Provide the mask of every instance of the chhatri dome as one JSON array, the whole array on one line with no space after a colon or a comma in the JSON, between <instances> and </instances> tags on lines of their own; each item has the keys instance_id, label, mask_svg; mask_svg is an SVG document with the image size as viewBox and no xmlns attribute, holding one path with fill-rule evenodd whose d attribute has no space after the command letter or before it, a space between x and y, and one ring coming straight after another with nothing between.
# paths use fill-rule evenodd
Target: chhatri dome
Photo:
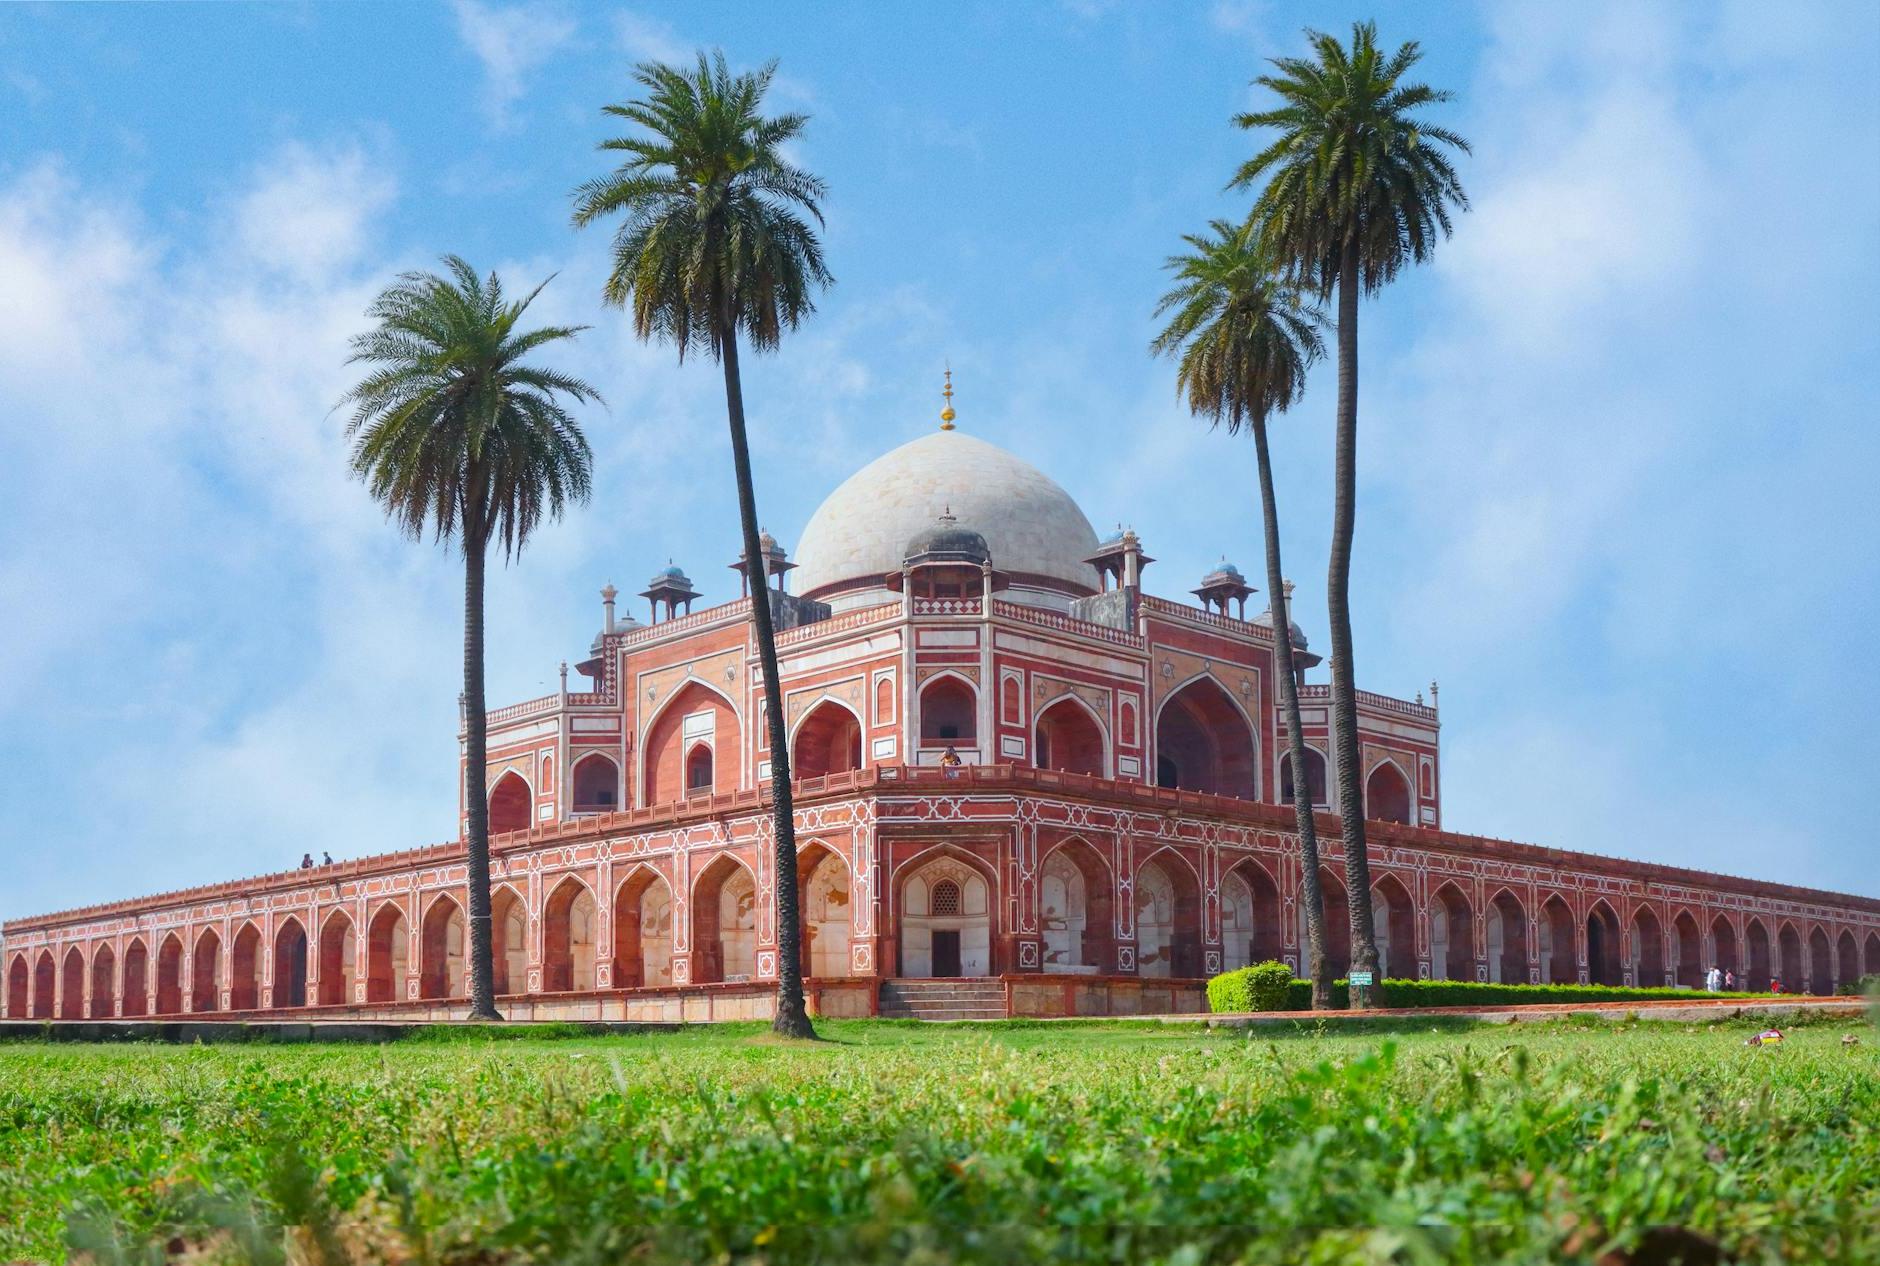
<instances>
[{"instance_id":1,"label":"chhatri dome","mask_svg":"<svg viewBox=\"0 0 1880 1266\"><path fill-rule=\"evenodd\" d=\"M942 514L984 540L993 566L1009 577L1008 599L1066 610L1072 599L1099 592L1099 574L1086 560L1098 549L1098 538L1086 516L1063 488L1031 464L1005 450L953 428L950 400L940 429L894 449L851 476L820 505L802 534L797 551L796 593L841 610L891 599L884 577L901 569L911 542L932 530Z\"/></svg>"}]
</instances>

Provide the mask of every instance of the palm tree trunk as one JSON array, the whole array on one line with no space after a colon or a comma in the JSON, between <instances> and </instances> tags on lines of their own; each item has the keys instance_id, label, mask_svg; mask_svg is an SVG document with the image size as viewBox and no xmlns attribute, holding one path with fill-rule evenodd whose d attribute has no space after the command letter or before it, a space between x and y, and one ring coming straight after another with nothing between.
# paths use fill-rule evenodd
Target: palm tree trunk
<instances>
[{"instance_id":1,"label":"palm tree trunk","mask_svg":"<svg viewBox=\"0 0 1880 1266\"><path fill-rule=\"evenodd\" d=\"M751 590L753 622L761 669L771 770L775 848L774 892L777 915L778 996L773 1031L787 1037L812 1039L817 1036L806 1012L802 974L797 855L787 736L765 562L761 549L742 397L735 323L727 318L720 344L747 572Z\"/></svg>"},{"instance_id":2,"label":"palm tree trunk","mask_svg":"<svg viewBox=\"0 0 1880 1266\"><path fill-rule=\"evenodd\" d=\"M1280 697L1287 726L1296 818L1301 854L1306 959L1314 1009L1331 1009L1331 979L1325 955L1324 912L1319 873L1319 854L1313 805L1306 774L1305 752L1290 631L1290 609L1285 594L1276 503L1264 416L1256 414L1252 419L1262 506L1268 588L1271 596Z\"/></svg>"},{"instance_id":3,"label":"palm tree trunk","mask_svg":"<svg viewBox=\"0 0 1880 1266\"><path fill-rule=\"evenodd\" d=\"M487 722L484 677L484 597L487 533L479 507L466 511L463 540L465 556L464 655L464 700L466 737L464 782L467 816L466 844L468 879L470 978L470 1020L501 1021L502 1017L495 1007L492 957L489 822L487 791Z\"/></svg>"},{"instance_id":4,"label":"palm tree trunk","mask_svg":"<svg viewBox=\"0 0 1880 1266\"><path fill-rule=\"evenodd\" d=\"M1358 739L1349 599L1350 566L1355 522L1355 476L1358 373L1357 340L1359 285L1358 254L1355 240L1348 240L1343 248L1338 286L1338 389L1336 423L1334 528L1328 576L1328 610L1331 646L1331 704L1338 801L1346 863L1347 904L1350 918L1351 971L1371 973L1372 984L1349 986L1349 1004L1353 1009L1375 1007L1377 960L1365 835L1361 780L1362 755Z\"/></svg>"}]
</instances>

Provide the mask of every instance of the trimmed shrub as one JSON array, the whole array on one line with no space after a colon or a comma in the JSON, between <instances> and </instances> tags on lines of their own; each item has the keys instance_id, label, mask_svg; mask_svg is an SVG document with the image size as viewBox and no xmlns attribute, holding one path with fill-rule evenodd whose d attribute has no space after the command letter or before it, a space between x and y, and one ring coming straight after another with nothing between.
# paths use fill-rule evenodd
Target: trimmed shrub
<instances>
[{"instance_id":1,"label":"trimmed shrub","mask_svg":"<svg viewBox=\"0 0 1880 1266\"><path fill-rule=\"evenodd\" d=\"M1207 992L1210 1010L1215 1013L1298 1009L1292 998L1296 982L1289 967L1279 961L1269 961L1217 975L1209 980Z\"/></svg>"},{"instance_id":2,"label":"trimmed shrub","mask_svg":"<svg viewBox=\"0 0 1880 1266\"><path fill-rule=\"evenodd\" d=\"M1707 998L1757 999L1768 995L1745 993L1712 994L1701 990L1654 987L1628 987L1570 984L1530 985L1438 980L1388 979L1381 982L1380 1005L1390 1008L1442 1008L1564 1003L1689 1000ZM1211 1012L1262 1010L1311 1010L1311 989L1308 981L1280 977L1284 964L1266 963L1213 977L1207 986ZM1345 1009L1348 983L1343 978L1333 981L1333 1009ZM1251 976L1261 972L1265 991L1256 996ZM1880 977L1868 977L1855 986L1880 984Z\"/></svg>"},{"instance_id":3,"label":"trimmed shrub","mask_svg":"<svg viewBox=\"0 0 1880 1266\"><path fill-rule=\"evenodd\" d=\"M1836 991L1838 995L1853 996L1880 997L1880 973L1869 973L1858 978L1857 980L1840 985Z\"/></svg>"}]
</instances>

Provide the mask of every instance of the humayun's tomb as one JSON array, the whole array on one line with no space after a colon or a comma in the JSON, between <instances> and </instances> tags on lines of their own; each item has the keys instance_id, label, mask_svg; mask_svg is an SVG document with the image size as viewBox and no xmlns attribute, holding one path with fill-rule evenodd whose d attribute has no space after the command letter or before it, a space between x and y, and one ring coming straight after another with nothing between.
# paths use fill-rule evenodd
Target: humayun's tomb
<instances>
[{"instance_id":1,"label":"humayun's tomb","mask_svg":"<svg viewBox=\"0 0 1880 1266\"><path fill-rule=\"evenodd\" d=\"M1144 1013L1201 1009L1204 977L1252 961L1301 959L1300 866L1276 685L1271 602L1247 615L1251 585L1228 564L1203 576L1190 601L1151 596L1142 583L1150 559L1132 531L1100 540L1077 503L1040 470L949 423L856 472L814 512L791 559L766 536L768 586L730 601L693 610L700 593L676 566L651 578L641 624L603 590L603 626L577 670L586 682L488 713L495 981L509 1018L705 1019L769 1015L777 966L766 739L750 605L761 599L775 614L795 782L807 989L821 1014L920 1013L924 979L947 978L942 1005L999 1014ZM1823 991L1880 967L1880 900L1466 835L1443 830L1437 694L1426 703L1361 693L1358 708L1378 937L1387 975L1471 980L1697 985L1711 963L1746 976L1748 988ZM446 1018L464 1013L466 870L463 844L454 842L12 921L4 926L5 1016L60 1019L180 1015ZM1327 808L1328 687L1303 681L1317 656L1299 658L1312 803ZM1319 816L1331 954L1341 972L1349 953L1337 818Z\"/></svg>"}]
</instances>

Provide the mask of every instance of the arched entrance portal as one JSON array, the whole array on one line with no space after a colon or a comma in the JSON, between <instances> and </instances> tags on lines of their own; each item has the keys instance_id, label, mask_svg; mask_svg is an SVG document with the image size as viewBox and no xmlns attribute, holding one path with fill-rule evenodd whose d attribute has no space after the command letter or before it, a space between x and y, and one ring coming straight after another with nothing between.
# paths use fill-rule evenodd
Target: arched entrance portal
<instances>
[{"instance_id":1,"label":"arched entrance portal","mask_svg":"<svg viewBox=\"0 0 1880 1266\"><path fill-rule=\"evenodd\" d=\"M839 978L851 975L852 901L848 868L842 857L825 846L813 845L803 853L803 866L799 873L799 912L802 930L800 969L806 978Z\"/></svg>"},{"instance_id":2,"label":"arched entrance portal","mask_svg":"<svg viewBox=\"0 0 1880 1266\"><path fill-rule=\"evenodd\" d=\"M543 926L543 989L548 992L591 991L596 987L596 966L599 914L598 905L584 884L571 876L564 879L551 895L544 909Z\"/></svg>"},{"instance_id":3,"label":"arched entrance portal","mask_svg":"<svg viewBox=\"0 0 1880 1266\"><path fill-rule=\"evenodd\" d=\"M1249 857L1224 875L1222 890L1222 918L1223 970L1233 970L1253 964L1279 960L1283 951L1280 918L1281 903L1278 888L1269 874L1259 863Z\"/></svg>"},{"instance_id":4,"label":"arched entrance portal","mask_svg":"<svg viewBox=\"0 0 1880 1266\"><path fill-rule=\"evenodd\" d=\"M420 997L427 999L463 998L467 996L466 981L466 944L467 922L462 909L454 898L444 895L434 900L423 917L420 962Z\"/></svg>"},{"instance_id":5,"label":"arched entrance portal","mask_svg":"<svg viewBox=\"0 0 1880 1266\"><path fill-rule=\"evenodd\" d=\"M264 975L264 963L261 951L261 934L253 923L246 923L236 935L232 949L231 1010L246 1011L259 1009Z\"/></svg>"},{"instance_id":6,"label":"arched entrance portal","mask_svg":"<svg viewBox=\"0 0 1880 1266\"><path fill-rule=\"evenodd\" d=\"M1245 799L1258 799L1257 775L1258 761L1253 731L1243 712L1214 678L1206 675L1190 682L1165 700L1156 722L1157 785Z\"/></svg>"},{"instance_id":7,"label":"arched entrance portal","mask_svg":"<svg viewBox=\"0 0 1880 1266\"><path fill-rule=\"evenodd\" d=\"M943 855L927 862L911 873L901 885L900 958L903 977L980 977L992 974L990 888L977 868L953 856Z\"/></svg>"},{"instance_id":8,"label":"arched entrance portal","mask_svg":"<svg viewBox=\"0 0 1880 1266\"><path fill-rule=\"evenodd\" d=\"M792 750L791 769L793 777L800 779L816 778L860 769L862 762L862 728L854 714L840 704L826 699L811 711L798 728Z\"/></svg>"},{"instance_id":9,"label":"arched entrance portal","mask_svg":"<svg viewBox=\"0 0 1880 1266\"><path fill-rule=\"evenodd\" d=\"M693 930L692 980L696 982L751 980L756 976L757 912L755 880L750 870L726 854L719 857L702 873L694 886L692 904Z\"/></svg>"},{"instance_id":10,"label":"arched entrance portal","mask_svg":"<svg viewBox=\"0 0 1880 1266\"><path fill-rule=\"evenodd\" d=\"M1527 954L1527 921L1521 902L1508 890L1502 889L1489 901L1485 922L1485 929L1491 982L1529 984L1529 966Z\"/></svg>"},{"instance_id":11,"label":"arched entrance portal","mask_svg":"<svg viewBox=\"0 0 1880 1266\"><path fill-rule=\"evenodd\" d=\"M91 968L91 990L90 1019L109 1019L115 1015L116 958L112 947L107 944L99 947L94 956Z\"/></svg>"},{"instance_id":12,"label":"arched entrance portal","mask_svg":"<svg viewBox=\"0 0 1880 1266\"><path fill-rule=\"evenodd\" d=\"M283 921L276 933L273 1000L275 1007L303 1007L307 1002L308 942L304 927L295 919L290 917Z\"/></svg>"},{"instance_id":13,"label":"arched entrance portal","mask_svg":"<svg viewBox=\"0 0 1880 1266\"><path fill-rule=\"evenodd\" d=\"M489 832L492 836L527 830L531 823L531 808L533 797L527 782L512 770L502 775L489 793Z\"/></svg>"},{"instance_id":14,"label":"arched entrance portal","mask_svg":"<svg viewBox=\"0 0 1880 1266\"><path fill-rule=\"evenodd\" d=\"M1035 729L1034 748L1034 763L1039 768L1100 777L1107 776L1103 731L1089 708L1074 696L1065 696L1045 709L1039 716Z\"/></svg>"},{"instance_id":15,"label":"arched entrance portal","mask_svg":"<svg viewBox=\"0 0 1880 1266\"><path fill-rule=\"evenodd\" d=\"M1662 927L1654 912L1648 907L1640 906L1634 915L1633 956L1636 983L1642 987L1664 987L1667 982Z\"/></svg>"},{"instance_id":16,"label":"arched entrance portal","mask_svg":"<svg viewBox=\"0 0 1880 1266\"><path fill-rule=\"evenodd\" d=\"M1165 851L1138 868L1135 886L1138 975L1145 977L1196 977L1202 974L1199 949L1201 904L1198 884L1192 871L1181 859Z\"/></svg>"},{"instance_id":17,"label":"arched entrance portal","mask_svg":"<svg viewBox=\"0 0 1880 1266\"><path fill-rule=\"evenodd\" d=\"M637 988L665 986L672 984L672 961L673 905L671 889L664 877L644 865L620 884L614 902L614 987Z\"/></svg>"},{"instance_id":18,"label":"arched entrance portal","mask_svg":"<svg viewBox=\"0 0 1880 1266\"><path fill-rule=\"evenodd\" d=\"M515 891L506 886L492 892L492 961L493 991L498 996L524 994L528 988L526 936L527 932L527 915L523 902Z\"/></svg>"},{"instance_id":19,"label":"arched entrance portal","mask_svg":"<svg viewBox=\"0 0 1880 1266\"><path fill-rule=\"evenodd\" d=\"M1588 976L1591 983L1599 985L1616 986L1623 984L1623 968L1620 931L1617 915L1602 901L1596 903L1588 915L1586 928Z\"/></svg>"},{"instance_id":20,"label":"arched entrance portal","mask_svg":"<svg viewBox=\"0 0 1880 1266\"><path fill-rule=\"evenodd\" d=\"M1771 946L1767 930L1760 920L1752 918L1747 925L1745 938L1747 950L1747 961L1745 975L1745 987L1752 992L1766 992L1770 987L1772 977Z\"/></svg>"},{"instance_id":21,"label":"arched entrance portal","mask_svg":"<svg viewBox=\"0 0 1880 1266\"><path fill-rule=\"evenodd\" d=\"M1415 911L1407 891L1394 876L1385 875L1373 886L1373 934L1377 945L1379 978L1416 979L1418 975L1415 930Z\"/></svg>"},{"instance_id":22,"label":"arched entrance portal","mask_svg":"<svg viewBox=\"0 0 1880 1266\"><path fill-rule=\"evenodd\" d=\"M1573 917L1565 902L1559 896L1551 896L1543 905L1539 922L1541 983L1577 983L1578 976Z\"/></svg>"},{"instance_id":23,"label":"arched entrance portal","mask_svg":"<svg viewBox=\"0 0 1880 1266\"><path fill-rule=\"evenodd\" d=\"M335 911L321 929L319 952L318 1004L324 1006L350 1005L354 1000L353 981L356 963L356 940L351 919L342 911Z\"/></svg>"},{"instance_id":24,"label":"arched entrance portal","mask_svg":"<svg viewBox=\"0 0 1880 1266\"><path fill-rule=\"evenodd\" d=\"M1453 884L1444 884L1434 896L1431 909L1431 973L1433 978L1460 981L1475 980L1473 911L1464 894Z\"/></svg>"},{"instance_id":25,"label":"arched entrance portal","mask_svg":"<svg viewBox=\"0 0 1880 1266\"><path fill-rule=\"evenodd\" d=\"M1404 824L1411 824L1411 794L1408 782L1395 765L1387 761L1374 769L1366 782L1364 798L1367 818Z\"/></svg>"},{"instance_id":26,"label":"arched entrance portal","mask_svg":"<svg viewBox=\"0 0 1880 1266\"><path fill-rule=\"evenodd\" d=\"M1092 846L1075 838L1060 845L1046 857L1040 880L1040 918L1044 944L1044 971L1060 973L1105 973L1115 971L1115 921L1114 892L1109 867Z\"/></svg>"}]
</instances>

